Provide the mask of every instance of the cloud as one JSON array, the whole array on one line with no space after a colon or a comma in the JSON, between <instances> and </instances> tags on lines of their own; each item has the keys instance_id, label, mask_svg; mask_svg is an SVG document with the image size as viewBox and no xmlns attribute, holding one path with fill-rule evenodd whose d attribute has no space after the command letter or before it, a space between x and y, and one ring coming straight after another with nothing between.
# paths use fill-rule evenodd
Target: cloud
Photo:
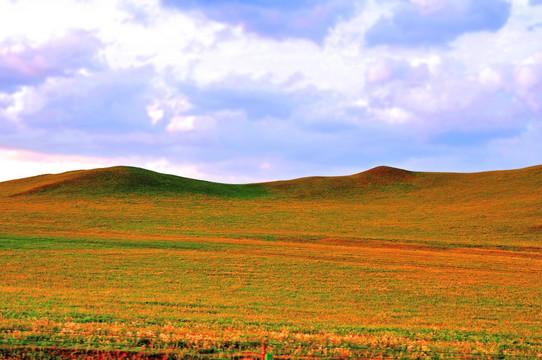
<instances>
[{"instance_id":1,"label":"cloud","mask_svg":"<svg viewBox=\"0 0 542 360\"><path fill-rule=\"evenodd\" d=\"M76 170L87 170L91 169L115 166L122 164L128 166L139 166L150 170L187 177L199 179L210 179L209 175L201 172L195 164L175 163L163 158L159 158L155 159L143 157L111 157L79 156L60 154L49 154L11 148L0 148L0 168L5 169L9 169L9 171L3 171L0 175L0 181L5 181L39 175L64 172Z\"/></svg>"},{"instance_id":2,"label":"cloud","mask_svg":"<svg viewBox=\"0 0 542 360\"><path fill-rule=\"evenodd\" d=\"M535 6L538 5L542 4L542 0L529 0L529 5Z\"/></svg>"},{"instance_id":3,"label":"cloud","mask_svg":"<svg viewBox=\"0 0 542 360\"><path fill-rule=\"evenodd\" d=\"M497 0L413 0L409 3L402 3L398 5L395 13L391 16L382 18L371 28L367 31L365 39L369 46L385 45L400 46L442 46L466 33L482 31L497 31L505 24L510 14L511 5L507 1Z\"/></svg>"},{"instance_id":4,"label":"cloud","mask_svg":"<svg viewBox=\"0 0 542 360\"><path fill-rule=\"evenodd\" d=\"M449 58L405 60L395 60L391 58L384 58L368 66L366 92L355 104L364 111L363 118L387 123L397 128L403 127L402 132L418 142L427 144L460 147L481 147L496 139L504 139L516 136L538 113L541 100L540 75L539 56L535 54L526 58L517 65L488 64L474 71L461 62Z\"/></svg>"},{"instance_id":5,"label":"cloud","mask_svg":"<svg viewBox=\"0 0 542 360\"><path fill-rule=\"evenodd\" d=\"M184 10L201 11L208 17L213 20L234 25L241 25L248 31L270 38L281 39L296 37L309 39L318 43L322 42L329 30L339 19L350 16L354 8L354 4L350 1L340 0L300 0L296 1L282 0L244 1L220 0L197 0L193 1L175 0L161 0L164 5Z\"/></svg>"},{"instance_id":6,"label":"cloud","mask_svg":"<svg viewBox=\"0 0 542 360\"><path fill-rule=\"evenodd\" d=\"M499 168L497 159L490 153L499 143L517 149L536 149L533 139L542 104L541 29L530 27L540 21L542 8L523 2L449 0L375 1L210 1L162 2L158 0L86 1L58 0L59 18L34 16L48 7L42 1L21 0L14 2L0 2L0 24L6 24L0 34L0 147L54 156L39 158L45 162L85 163L87 157L146 167L152 164L163 171L185 169L202 178L235 182L352 173L381 164L423 166L454 170ZM318 11L328 9L331 15L297 29L294 20L314 17ZM510 151L505 164L524 163L517 150ZM28 167L30 163L18 158L9 163Z\"/></svg>"},{"instance_id":7,"label":"cloud","mask_svg":"<svg viewBox=\"0 0 542 360\"><path fill-rule=\"evenodd\" d=\"M166 128L167 132L188 132L196 130L204 130L212 128L214 126L215 118L207 116L200 116L189 115L185 116L176 116L170 119L170 121Z\"/></svg>"},{"instance_id":8,"label":"cloud","mask_svg":"<svg viewBox=\"0 0 542 360\"><path fill-rule=\"evenodd\" d=\"M530 120L525 123L520 129L507 133L487 134L480 139L475 133L456 134L456 139L445 139L438 143L426 143L418 154L411 153L409 159L395 163L399 167L410 169L416 169L420 171L440 171L449 172L450 168L460 171L474 172L488 170L503 169L516 169L540 164L539 155L542 151L542 145L539 140L542 135L542 125L537 121ZM459 147L458 141L462 142Z\"/></svg>"},{"instance_id":9,"label":"cloud","mask_svg":"<svg viewBox=\"0 0 542 360\"><path fill-rule=\"evenodd\" d=\"M514 76L516 88L516 93L534 113L539 114L542 109L542 52L538 52L527 58L514 69Z\"/></svg>"},{"instance_id":10,"label":"cloud","mask_svg":"<svg viewBox=\"0 0 542 360\"><path fill-rule=\"evenodd\" d=\"M497 89L501 88L504 83L503 77L506 76L499 70L489 66L484 68L478 75L478 80L480 84L489 88Z\"/></svg>"},{"instance_id":11,"label":"cloud","mask_svg":"<svg viewBox=\"0 0 542 360\"><path fill-rule=\"evenodd\" d=\"M50 77L42 83L34 87L23 87L11 95L11 105L4 110L13 120L24 126L35 129L74 129L84 131L104 133L122 133L135 130L151 130L152 126L142 105L146 99L146 92L149 75L144 68L139 70L87 74L78 74L68 77Z\"/></svg>"},{"instance_id":12,"label":"cloud","mask_svg":"<svg viewBox=\"0 0 542 360\"><path fill-rule=\"evenodd\" d=\"M0 181L4 181L43 174L56 173L81 169L89 169L116 165L117 159L63 155L54 155L12 148L0 148L0 168L4 169L0 175Z\"/></svg>"},{"instance_id":13,"label":"cloud","mask_svg":"<svg viewBox=\"0 0 542 360\"><path fill-rule=\"evenodd\" d=\"M255 121L266 117L289 118L297 105L301 105L296 103L295 98L291 93L283 91L280 87L270 84L264 81L252 81L244 77L240 77L234 76L214 85L206 86L202 88L186 86L182 92L187 95L195 111L203 111L210 112L225 110L242 111L250 119Z\"/></svg>"},{"instance_id":14,"label":"cloud","mask_svg":"<svg viewBox=\"0 0 542 360\"><path fill-rule=\"evenodd\" d=\"M0 44L0 91L11 91L19 86L37 84L51 76L67 75L85 69L95 69L99 67L97 54L100 44L90 33L79 31L72 31L59 38L45 44L34 46L24 41L6 40Z\"/></svg>"},{"instance_id":15,"label":"cloud","mask_svg":"<svg viewBox=\"0 0 542 360\"><path fill-rule=\"evenodd\" d=\"M522 130L516 136L494 139L488 146L488 151L491 155L491 159L494 165L492 166L504 166L499 164L507 164L508 167L513 168L523 167L540 164L540 155L542 152L542 143L539 141L542 136L542 124L539 120L531 119Z\"/></svg>"}]
</instances>

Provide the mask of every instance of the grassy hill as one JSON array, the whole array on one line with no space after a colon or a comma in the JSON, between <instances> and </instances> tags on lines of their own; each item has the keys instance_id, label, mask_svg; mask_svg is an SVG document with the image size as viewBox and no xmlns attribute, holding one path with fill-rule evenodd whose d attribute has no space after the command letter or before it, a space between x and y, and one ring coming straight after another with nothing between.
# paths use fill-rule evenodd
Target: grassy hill
<instances>
[{"instance_id":1,"label":"grassy hill","mask_svg":"<svg viewBox=\"0 0 542 360\"><path fill-rule=\"evenodd\" d=\"M192 194L240 197L251 197L264 194L265 190L262 186L248 185L230 185L197 180L159 173L134 167L117 166L109 168L81 171L74 171L56 175L45 175L7 182L0 186L0 194L7 194L12 197L35 194L55 196L85 196L89 197L96 196L119 197L130 196L178 196L184 194Z\"/></svg>"},{"instance_id":2,"label":"grassy hill","mask_svg":"<svg viewBox=\"0 0 542 360\"><path fill-rule=\"evenodd\" d=\"M240 237L249 236L267 239L289 239L293 241L316 241L323 238L352 239L369 239L418 242L451 246L455 244L468 246L541 247L542 198L539 194L542 187L542 165L525 169L465 174L457 173L423 173L385 167L380 167L354 175L339 177L315 177L258 184L241 185L221 184L168 175L131 167L118 167L40 176L0 183L0 199L5 215L0 222L0 232L87 234L106 232L129 235L192 236L221 236Z\"/></svg>"},{"instance_id":3,"label":"grassy hill","mask_svg":"<svg viewBox=\"0 0 542 360\"><path fill-rule=\"evenodd\" d=\"M383 167L344 177L315 177L257 184L235 185L200 181L128 167L119 167L46 175L0 183L0 357L23 358L119 358L227 358L257 352L263 338L275 354L294 357L339 358L381 357L396 358L535 358L542 353L542 166L517 170L476 173L426 173Z\"/></svg>"}]
</instances>

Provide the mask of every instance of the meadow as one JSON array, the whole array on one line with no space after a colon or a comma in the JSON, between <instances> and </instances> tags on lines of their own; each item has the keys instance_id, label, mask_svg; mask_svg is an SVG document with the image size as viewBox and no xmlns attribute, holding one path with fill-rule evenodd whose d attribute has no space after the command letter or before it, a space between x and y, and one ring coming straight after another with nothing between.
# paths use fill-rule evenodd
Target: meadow
<instances>
[{"instance_id":1,"label":"meadow","mask_svg":"<svg viewBox=\"0 0 542 360\"><path fill-rule=\"evenodd\" d=\"M51 175L0 183L0 357L12 358L100 358L239 358L258 353L263 339L276 358L542 358L542 167L472 174L417 173L382 167L351 176L330 178L320 177L260 184L240 185L217 184L155 173L136 168L120 167Z\"/></svg>"}]
</instances>

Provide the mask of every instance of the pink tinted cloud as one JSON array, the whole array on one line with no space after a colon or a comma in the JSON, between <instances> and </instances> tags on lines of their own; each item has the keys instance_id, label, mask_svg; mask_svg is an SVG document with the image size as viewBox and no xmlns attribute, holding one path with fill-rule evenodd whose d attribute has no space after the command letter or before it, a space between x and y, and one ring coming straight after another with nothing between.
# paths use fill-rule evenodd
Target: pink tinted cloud
<instances>
[{"instance_id":1,"label":"pink tinted cloud","mask_svg":"<svg viewBox=\"0 0 542 360\"><path fill-rule=\"evenodd\" d=\"M82 169L89 169L116 165L116 159L107 159L98 157L69 155L49 154L40 153L26 150L0 147L0 167L5 170L0 174L0 181L4 181L49 173L57 173L67 171Z\"/></svg>"},{"instance_id":2,"label":"pink tinted cloud","mask_svg":"<svg viewBox=\"0 0 542 360\"><path fill-rule=\"evenodd\" d=\"M521 65L517 66L514 72L514 76L517 94L534 113L538 113L541 109L542 105L542 52L538 52L525 60Z\"/></svg>"},{"instance_id":3,"label":"pink tinted cloud","mask_svg":"<svg viewBox=\"0 0 542 360\"><path fill-rule=\"evenodd\" d=\"M20 52L6 51L6 49L2 49L0 52L0 57L5 66L12 71L18 72L25 75L30 76L35 76L43 74L50 70L50 65L48 65L46 60L40 54L36 54L29 58L23 58Z\"/></svg>"},{"instance_id":4,"label":"pink tinted cloud","mask_svg":"<svg viewBox=\"0 0 542 360\"><path fill-rule=\"evenodd\" d=\"M95 68L98 64L96 54L100 43L89 33L82 31L74 31L66 34L62 37L37 47L20 40L8 40L0 44L0 88L7 86L15 87L41 81L49 76L62 75L83 68Z\"/></svg>"}]
</instances>

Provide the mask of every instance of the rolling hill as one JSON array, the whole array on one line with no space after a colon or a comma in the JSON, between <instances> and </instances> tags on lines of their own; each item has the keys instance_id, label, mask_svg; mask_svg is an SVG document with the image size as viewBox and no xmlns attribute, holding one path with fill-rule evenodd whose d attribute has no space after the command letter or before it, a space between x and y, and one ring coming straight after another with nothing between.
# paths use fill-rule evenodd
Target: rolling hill
<instances>
[{"instance_id":1,"label":"rolling hill","mask_svg":"<svg viewBox=\"0 0 542 360\"><path fill-rule=\"evenodd\" d=\"M254 196L265 192L262 187L250 185L230 185L197 180L171 175L163 174L134 167L119 166L108 168L68 172L56 175L45 175L7 182L0 186L0 193L8 194L13 197L33 194L50 195L103 196L110 197L132 195L164 195L174 196L184 194L194 194L242 197Z\"/></svg>"},{"instance_id":2,"label":"rolling hill","mask_svg":"<svg viewBox=\"0 0 542 360\"><path fill-rule=\"evenodd\" d=\"M117 167L39 176L0 183L0 202L3 206L4 216L0 223L0 232L78 233L112 232L127 235L194 236L217 235L238 237L247 235L275 239L299 240L328 238L361 239L426 242L443 244L458 243L475 246L540 247L542 220L542 165L525 169L476 173L434 173L414 172L388 167L378 167L355 175L335 177L313 177L256 184L237 185L216 183L163 174L132 167Z\"/></svg>"},{"instance_id":3,"label":"rolling hill","mask_svg":"<svg viewBox=\"0 0 542 360\"><path fill-rule=\"evenodd\" d=\"M280 197L312 197L316 199L330 197L352 196L389 189L407 191L418 190L447 192L450 196L467 197L477 197L482 201L497 197L503 199L510 196L514 197L526 193L535 193L542 184L542 165L523 169L474 173L431 173L415 172L384 166L377 167L367 171L348 176L324 177L310 177L291 180L254 184L234 185L198 180L165 174L134 167L120 166L90 170L73 171L55 175L44 175L4 182L0 182L0 195L13 197L32 194L51 195L123 196L130 194L136 195L159 196L191 195L195 194L226 197L251 197L268 195Z\"/></svg>"},{"instance_id":4,"label":"rolling hill","mask_svg":"<svg viewBox=\"0 0 542 360\"><path fill-rule=\"evenodd\" d=\"M280 181L258 184L236 185L211 182L158 173L140 168L121 166L89 170L72 171L55 175L44 175L0 183L0 193L12 197L35 194L40 195L107 196L109 197L124 196L128 194L156 196L167 195L171 196L196 194L227 197L248 197L269 194L270 190L277 195L299 197L312 195L319 197L351 195L363 188L367 189L390 185L397 183L410 184L415 177L415 173L404 170L388 167L378 167L365 172L349 176L329 177L311 177L285 181Z\"/></svg>"}]
</instances>

